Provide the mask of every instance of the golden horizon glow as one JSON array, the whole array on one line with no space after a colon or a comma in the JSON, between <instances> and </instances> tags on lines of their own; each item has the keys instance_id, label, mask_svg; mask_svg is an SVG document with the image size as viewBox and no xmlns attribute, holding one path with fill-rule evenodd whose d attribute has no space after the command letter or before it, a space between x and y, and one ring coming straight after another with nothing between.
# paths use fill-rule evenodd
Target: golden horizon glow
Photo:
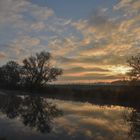
<instances>
[{"instance_id":1,"label":"golden horizon glow","mask_svg":"<svg viewBox=\"0 0 140 140\"><path fill-rule=\"evenodd\" d=\"M130 67L124 66L112 66L111 68L107 68L113 73L111 74L120 74L124 75L128 73L131 69Z\"/></svg>"}]
</instances>

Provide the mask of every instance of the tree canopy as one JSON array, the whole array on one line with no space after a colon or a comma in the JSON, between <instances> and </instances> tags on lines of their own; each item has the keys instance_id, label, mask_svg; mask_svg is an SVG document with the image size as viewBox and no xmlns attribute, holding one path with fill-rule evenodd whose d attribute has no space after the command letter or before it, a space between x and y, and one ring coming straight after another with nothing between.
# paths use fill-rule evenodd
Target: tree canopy
<instances>
[{"instance_id":1,"label":"tree canopy","mask_svg":"<svg viewBox=\"0 0 140 140\"><path fill-rule=\"evenodd\" d=\"M6 84L4 85L9 85L29 87L33 87L33 88L37 87L41 87L46 86L48 82L53 82L51 81L57 80L57 77L62 74L62 69L52 66L51 61L51 54L48 52L39 52L41 53L37 53L33 56L31 56L23 60L23 64L21 65L14 61L10 61L1 67L0 68L0 79L1 83Z\"/></svg>"},{"instance_id":2,"label":"tree canopy","mask_svg":"<svg viewBox=\"0 0 140 140\"><path fill-rule=\"evenodd\" d=\"M26 82L32 86L44 86L49 82L56 80L58 76L62 74L62 69L53 67L50 62L51 57L50 53L46 52L42 52L40 53L36 53L36 55L34 56L32 56L23 60L23 65L24 75L23 73Z\"/></svg>"},{"instance_id":3,"label":"tree canopy","mask_svg":"<svg viewBox=\"0 0 140 140\"><path fill-rule=\"evenodd\" d=\"M8 62L4 65L1 67L0 68L0 82L1 80L2 84L5 84L9 86L17 86L19 84L20 80L20 72L21 68L19 64L17 62L13 61L10 61Z\"/></svg>"}]
</instances>

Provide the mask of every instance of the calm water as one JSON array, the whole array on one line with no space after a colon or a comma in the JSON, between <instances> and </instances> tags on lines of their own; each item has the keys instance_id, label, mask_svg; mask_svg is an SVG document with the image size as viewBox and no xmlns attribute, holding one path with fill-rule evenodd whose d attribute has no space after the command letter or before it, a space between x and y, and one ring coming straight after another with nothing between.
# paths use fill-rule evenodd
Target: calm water
<instances>
[{"instance_id":1,"label":"calm water","mask_svg":"<svg viewBox=\"0 0 140 140\"><path fill-rule=\"evenodd\" d=\"M49 99L45 97L17 96L11 96L1 95L0 98L0 140L47 140L92 140L140 140L140 111L133 108L124 107L118 106L101 106L84 102L66 101L54 99Z\"/></svg>"}]
</instances>

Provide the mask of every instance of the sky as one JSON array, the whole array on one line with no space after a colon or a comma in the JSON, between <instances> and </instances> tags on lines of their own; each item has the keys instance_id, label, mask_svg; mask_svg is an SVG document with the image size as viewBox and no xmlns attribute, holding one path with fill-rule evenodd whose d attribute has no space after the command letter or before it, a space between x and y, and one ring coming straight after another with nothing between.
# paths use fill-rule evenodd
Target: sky
<instances>
[{"instance_id":1,"label":"sky","mask_svg":"<svg viewBox=\"0 0 140 140\"><path fill-rule=\"evenodd\" d=\"M129 68L126 62L129 58L137 53L140 53L140 0L0 0L0 65L5 64L8 60L13 60L21 63L23 59L35 54L36 52L47 51L52 54L52 66L63 68L63 75L58 78L58 83L81 83L104 82L108 82L124 78L125 73L129 71Z\"/></svg>"}]
</instances>

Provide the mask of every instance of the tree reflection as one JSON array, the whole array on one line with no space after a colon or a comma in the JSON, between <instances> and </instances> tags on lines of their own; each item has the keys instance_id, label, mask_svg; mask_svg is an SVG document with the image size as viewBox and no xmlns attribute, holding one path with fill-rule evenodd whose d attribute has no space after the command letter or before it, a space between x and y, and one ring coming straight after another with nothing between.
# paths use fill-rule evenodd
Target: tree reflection
<instances>
[{"instance_id":1,"label":"tree reflection","mask_svg":"<svg viewBox=\"0 0 140 140\"><path fill-rule=\"evenodd\" d=\"M36 96L33 97L29 96L20 97L14 96L3 97L4 98L0 98L0 102L1 102L0 106L1 112L2 112L8 116L6 117L13 118L20 117L24 125L34 128L39 131L43 133L48 132L48 133L51 131L52 125L54 118L62 115L62 111L57 108L56 105L53 104L47 101L45 98Z\"/></svg>"},{"instance_id":2,"label":"tree reflection","mask_svg":"<svg viewBox=\"0 0 140 140\"><path fill-rule=\"evenodd\" d=\"M135 110L133 109L131 113L128 115L129 114L126 115L125 113L124 117L126 122L129 123L130 126L129 135L130 136L135 140L136 140L140 139L140 110L139 109Z\"/></svg>"}]
</instances>

